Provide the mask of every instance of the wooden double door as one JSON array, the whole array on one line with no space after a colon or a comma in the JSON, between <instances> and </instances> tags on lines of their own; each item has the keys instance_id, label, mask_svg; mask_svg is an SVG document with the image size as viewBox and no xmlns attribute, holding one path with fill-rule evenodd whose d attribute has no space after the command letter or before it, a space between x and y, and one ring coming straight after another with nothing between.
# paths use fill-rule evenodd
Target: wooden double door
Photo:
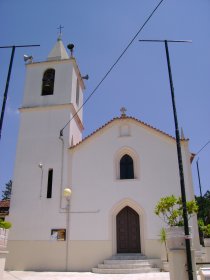
<instances>
[{"instance_id":1,"label":"wooden double door","mask_svg":"<svg viewBox=\"0 0 210 280\"><path fill-rule=\"evenodd\" d=\"M138 213L128 206L127 206L121 210L118 214L116 218L117 238L117 253L139 253L141 252L140 239L140 226L139 217Z\"/></svg>"}]
</instances>

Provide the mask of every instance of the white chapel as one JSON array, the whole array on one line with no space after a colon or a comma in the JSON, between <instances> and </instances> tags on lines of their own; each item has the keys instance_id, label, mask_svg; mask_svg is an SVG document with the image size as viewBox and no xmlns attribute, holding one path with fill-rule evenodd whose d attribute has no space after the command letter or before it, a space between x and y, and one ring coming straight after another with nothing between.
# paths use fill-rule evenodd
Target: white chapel
<instances>
[{"instance_id":1,"label":"white chapel","mask_svg":"<svg viewBox=\"0 0 210 280\"><path fill-rule=\"evenodd\" d=\"M9 218L13 225L10 232L8 254L6 266L9 270L62 271L90 271L105 259L110 259L113 255L127 253L142 254L149 258L160 259L161 247L159 233L164 224L154 213L154 207L161 197L173 194L180 197L180 185L175 138L132 116L127 116L126 111L122 108L121 113L83 139L83 113L82 109L77 113L78 109L83 103L84 81L70 45L71 52L69 56L60 37L45 61L27 63L24 94L20 112L20 125L14 174L10 213ZM189 150L189 140L182 138L181 143L187 199L194 199L191 169L191 154ZM195 249L199 250L199 244L196 218L191 218L190 223L193 229L193 242ZM68 120L71 120L61 132L60 130Z\"/></svg>"}]
</instances>

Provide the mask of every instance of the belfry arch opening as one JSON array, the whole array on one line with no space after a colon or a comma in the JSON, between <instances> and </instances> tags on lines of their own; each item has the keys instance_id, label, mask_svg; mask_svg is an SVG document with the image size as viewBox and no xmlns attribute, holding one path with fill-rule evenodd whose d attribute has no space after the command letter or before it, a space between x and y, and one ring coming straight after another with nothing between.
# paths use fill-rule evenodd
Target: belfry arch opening
<instances>
[{"instance_id":1,"label":"belfry arch opening","mask_svg":"<svg viewBox=\"0 0 210 280\"><path fill-rule=\"evenodd\" d=\"M48 69L44 72L42 82L42 94L41 94L42 96L49 95L53 95L54 91L54 87L55 73L55 69L50 69L52 68Z\"/></svg>"}]
</instances>

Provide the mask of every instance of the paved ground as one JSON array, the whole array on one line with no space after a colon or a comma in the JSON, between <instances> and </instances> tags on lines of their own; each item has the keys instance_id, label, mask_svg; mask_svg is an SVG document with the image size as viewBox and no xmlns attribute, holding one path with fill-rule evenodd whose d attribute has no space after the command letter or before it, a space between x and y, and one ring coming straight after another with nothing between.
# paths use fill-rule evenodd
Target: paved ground
<instances>
[{"instance_id":1,"label":"paved ground","mask_svg":"<svg viewBox=\"0 0 210 280\"><path fill-rule=\"evenodd\" d=\"M158 273L154 273L132 274L96 274L88 272L81 273L73 272L46 272L14 271L8 272L10 271L4 273L4 279L2 280L65 280L69 279L74 280L106 280L110 279L117 280L153 280L151 279L160 280L169 280L169 273L165 272Z\"/></svg>"},{"instance_id":2,"label":"paved ground","mask_svg":"<svg viewBox=\"0 0 210 280\"><path fill-rule=\"evenodd\" d=\"M6 271L8 272L4 272L4 276L3 280L65 280L69 279L74 280L129 280L170 280L169 273L165 272L153 273L131 274L96 274L88 272L81 273L75 272L47 272L15 271L10 271L12 272ZM197 278L200 279L200 277Z\"/></svg>"}]
</instances>

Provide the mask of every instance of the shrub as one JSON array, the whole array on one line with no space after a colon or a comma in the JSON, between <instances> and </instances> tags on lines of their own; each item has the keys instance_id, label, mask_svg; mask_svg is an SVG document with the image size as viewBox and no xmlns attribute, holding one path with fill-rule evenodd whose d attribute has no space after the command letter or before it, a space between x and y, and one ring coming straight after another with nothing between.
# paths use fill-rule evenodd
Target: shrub
<instances>
[{"instance_id":1,"label":"shrub","mask_svg":"<svg viewBox=\"0 0 210 280\"><path fill-rule=\"evenodd\" d=\"M205 225L203 220L201 218L200 220L199 218L198 223L199 228L204 235L204 238L210 238L210 224Z\"/></svg>"},{"instance_id":2,"label":"shrub","mask_svg":"<svg viewBox=\"0 0 210 280\"><path fill-rule=\"evenodd\" d=\"M184 225L183 214L183 210L182 201L180 197L176 197L173 195L169 196L167 196L160 199L156 206L154 211L156 215L160 217L167 225L172 226L182 226ZM187 201L186 204L188 216L188 219L196 213L198 212L198 206L195 200L191 200L193 201Z\"/></svg>"},{"instance_id":3,"label":"shrub","mask_svg":"<svg viewBox=\"0 0 210 280\"><path fill-rule=\"evenodd\" d=\"M8 229L11 228L12 224L10 222L6 221L0 220L0 228Z\"/></svg>"}]
</instances>

